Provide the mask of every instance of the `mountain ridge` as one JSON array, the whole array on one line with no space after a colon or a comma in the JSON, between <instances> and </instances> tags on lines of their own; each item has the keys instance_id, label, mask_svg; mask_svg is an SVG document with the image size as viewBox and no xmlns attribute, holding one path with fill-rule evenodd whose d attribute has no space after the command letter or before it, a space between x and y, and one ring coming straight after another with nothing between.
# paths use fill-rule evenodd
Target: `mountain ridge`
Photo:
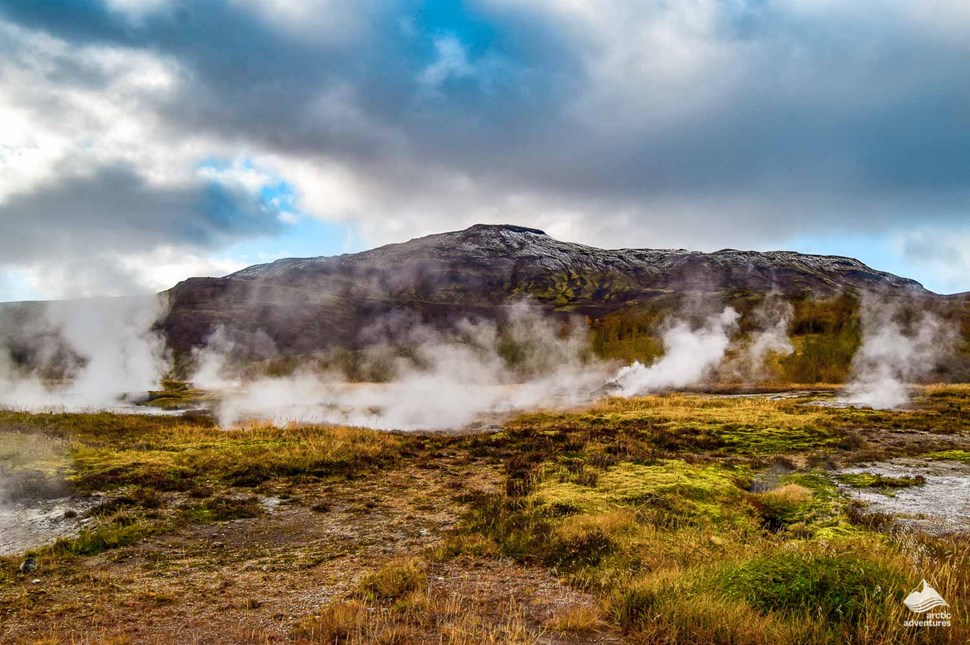
<instances>
[{"instance_id":1,"label":"mountain ridge","mask_svg":"<svg viewBox=\"0 0 970 645\"><path fill-rule=\"evenodd\" d=\"M189 350L202 344L220 326L241 337L267 336L278 351L305 353L333 347L357 348L370 342L366 336L373 322L392 316L432 325L450 324L464 318L499 318L506 306L525 297L554 314L581 314L592 318L659 303L671 308L679 298L692 297L713 301L740 294L776 294L788 297L828 298L847 292L868 292L918 298L938 298L914 280L876 270L853 258L803 254L791 251L747 251L728 249L710 253L680 249L604 249L555 239L538 229L513 225L478 224L463 230L434 234L357 253L326 257L290 258L246 268L221 278L190 278L167 291L171 308L162 326L175 350Z\"/></svg>"},{"instance_id":2,"label":"mountain ridge","mask_svg":"<svg viewBox=\"0 0 970 645\"><path fill-rule=\"evenodd\" d=\"M529 244L531 237L541 237L545 247L555 251L593 256L603 259L622 260L623 256L631 256L636 259L654 262L673 259L686 260L711 258L718 259L764 259L777 262L800 262L803 270L824 270L836 273L842 270L860 272L869 283L881 281L892 287L903 287L932 294L917 281L872 268L857 259L846 256L809 254L786 250L766 251L741 250L728 248L712 252L677 249L624 248L606 249L578 243L560 241L537 229L515 225L476 224L464 230L441 233L414 238L406 242L393 243L357 253L301 258L283 258L270 263L254 265L225 276L227 278L264 278L276 276L288 269L308 269L327 263L344 263L389 256L400 250L409 255L416 250L426 249L431 243L456 241L463 243L474 240L477 248L486 248L482 241L492 242L493 251L495 238L503 238L507 249L516 242L508 237L517 236L519 244L515 250L534 249L541 245ZM551 259L546 255L539 261ZM463 252L470 250L459 246ZM860 286L849 281L850 286Z\"/></svg>"}]
</instances>

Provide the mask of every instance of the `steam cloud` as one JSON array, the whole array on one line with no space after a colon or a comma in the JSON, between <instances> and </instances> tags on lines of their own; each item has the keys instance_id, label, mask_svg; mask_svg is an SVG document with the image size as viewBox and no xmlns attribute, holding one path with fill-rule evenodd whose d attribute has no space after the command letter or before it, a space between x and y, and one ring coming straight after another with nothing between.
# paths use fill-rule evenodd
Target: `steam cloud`
<instances>
[{"instance_id":1,"label":"steam cloud","mask_svg":"<svg viewBox=\"0 0 970 645\"><path fill-rule=\"evenodd\" d=\"M360 353L369 371L382 373L385 382L352 382L341 369L315 369L310 360L287 376L252 375L233 360L236 341L220 328L195 355L192 383L216 394L215 413L222 426L231 426L246 421L329 423L388 429L438 429L466 427L470 423L515 410L569 406L589 401L614 372L612 392L626 397L695 385L709 379L730 353L730 373L757 374L767 354L791 352L787 331L792 309L785 301L769 299L750 315L754 330L745 342L732 346L740 316L731 306L695 325L677 318L665 323L661 333L665 354L649 366L637 362L621 369L591 356L585 326L550 318L523 302L511 307L504 323L464 321L444 331L404 319L382 318L360 333L368 348ZM0 330L0 405L24 409L102 409L116 406L123 394L154 389L168 369L163 340L152 328L165 312L161 298L129 298L50 303L18 316L4 315ZM246 352L268 358L276 352L270 337L257 335L247 340Z\"/></svg>"},{"instance_id":2,"label":"steam cloud","mask_svg":"<svg viewBox=\"0 0 970 645\"><path fill-rule=\"evenodd\" d=\"M371 351L372 361L388 363L392 377L388 383L350 383L342 373L332 370L320 373L305 368L287 377L233 378L228 357L233 345L218 331L197 357L198 367L191 380L201 388L221 390L216 412L221 425L229 426L252 418L280 424L292 422L330 423L388 429L438 429L463 427L482 415L529 408L570 406L586 401L607 376L608 367L590 357L584 327L574 324L563 330L561 323L545 317L525 304L515 305L503 330L491 322L461 322L453 331L439 331L420 326L402 328L392 323L383 332L408 345L407 355L395 355L390 347Z\"/></svg>"},{"instance_id":3,"label":"steam cloud","mask_svg":"<svg viewBox=\"0 0 970 645\"><path fill-rule=\"evenodd\" d=\"M860 319L862 331L862 343L852 361L852 376L845 389L843 400L854 405L868 406L877 409L889 409L906 405L910 399L907 384L924 378L932 372L958 339L957 331L931 312L924 312L914 320L904 322L900 305L894 302L882 301L872 297L863 297L860 309Z\"/></svg>"},{"instance_id":4,"label":"steam cloud","mask_svg":"<svg viewBox=\"0 0 970 645\"><path fill-rule=\"evenodd\" d=\"M794 350L789 337L788 329L793 317L793 309L790 303L779 298L769 297L762 305L753 312L755 322L759 329L754 333L747 352L748 364L756 370L761 369L767 356L773 354L784 356L791 354Z\"/></svg>"},{"instance_id":5,"label":"steam cloud","mask_svg":"<svg viewBox=\"0 0 970 645\"><path fill-rule=\"evenodd\" d=\"M709 372L723 360L737 326L739 315L733 308L727 307L720 314L709 317L699 329L693 329L688 322L680 320L667 327L662 333L664 355L649 366L645 366L638 361L620 370L616 377L617 394L624 396L634 396L671 388L681 388L698 383L707 376Z\"/></svg>"},{"instance_id":6,"label":"steam cloud","mask_svg":"<svg viewBox=\"0 0 970 645\"><path fill-rule=\"evenodd\" d=\"M46 303L15 315L5 315L0 326L0 405L20 409L102 409L116 405L126 393L144 391L157 387L168 368L162 337L152 328L165 312L164 300L156 297L141 298L99 299Z\"/></svg>"},{"instance_id":7,"label":"steam cloud","mask_svg":"<svg viewBox=\"0 0 970 645\"><path fill-rule=\"evenodd\" d=\"M750 329L746 338L739 339L737 346L729 349L723 366L717 370L717 377L722 381L751 383L762 382L773 375L768 370L768 359L773 356L778 357L790 355L794 350L789 337L789 327L793 318L793 308L790 303L776 295L771 294L761 304L750 312L748 322Z\"/></svg>"}]
</instances>

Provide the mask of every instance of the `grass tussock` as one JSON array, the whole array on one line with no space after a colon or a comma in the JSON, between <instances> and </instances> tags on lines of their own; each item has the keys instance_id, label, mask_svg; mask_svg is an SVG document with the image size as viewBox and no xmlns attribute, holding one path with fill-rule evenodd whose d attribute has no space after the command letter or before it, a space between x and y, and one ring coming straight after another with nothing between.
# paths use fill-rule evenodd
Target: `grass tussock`
<instances>
[{"instance_id":1,"label":"grass tussock","mask_svg":"<svg viewBox=\"0 0 970 645\"><path fill-rule=\"evenodd\" d=\"M602 629L604 625L604 619L601 611L598 607L585 605L569 609L548 619L544 625L549 631L567 635L587 635Z\"/></svg>"},{"instance_id":2,"label":"grass tussock","mask_svg":"<svg viewBox=\"0 0 970 645\"><path fill-rule=\"evenodd\" d=\"M419 562L412 558L389 563L377 571L364 577L360 586L363 596L370 600L378 600L383 601L399 599L424 587L427 583L427 577Z\"/></svg>"}]
</instances>

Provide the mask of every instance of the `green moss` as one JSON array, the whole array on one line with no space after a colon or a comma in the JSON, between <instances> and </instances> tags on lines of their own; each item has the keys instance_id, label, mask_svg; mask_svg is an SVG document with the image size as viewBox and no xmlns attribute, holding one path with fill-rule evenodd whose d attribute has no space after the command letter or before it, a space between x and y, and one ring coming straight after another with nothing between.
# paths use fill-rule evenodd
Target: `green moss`
<instances>
[{"instance_id":1,"label":"green moss","mask_svg":"<svg viewBox=\"0 0 970 645\"><path fill-rule=\"evenodd\" d=\"M837 485L833 481L824 471L815 471L792 473L784 476L779 480L783 484L796 484L811 490L815 498L820 501L829 503L840 499Z\"/></svg>"},{"instance_id":2,"label":"green moss","mask_svg":"<svg viewBox=\"0 0 970 645\"><path fill-rule=\"evenodd\" d=\"M716 433L728 449L733 451L760 454L785 454L798 453L811 450L845 448L849 437L842 431L837 429L805 425L781 426L735 425L724 425L717 429Z\"/></svg>"},{"instance_id":3,"label":"green moss","mask_svg":"<svg viewBox=\"0 0 970 645\"><path fill-rule=\"evenodd\" d=\"M546 480L538 486L533 496L535 502L556 514L562 514L561 509L585 513L600 513L625 506L641 507L644 511L677 516L681 519L720 521L737 516L737 503L743 499L743 490L737 485L748 477L748 470L741 468L727 468L720 466L694 466L679 460L664 460L652 465L622 463L608 469L598 476L595 486L586 486L568 481Z\"/></svg>"},{"instance_id":4,"label":"green moss","mask_svg":"<svg viewBox=\"0 0 970 645\"><path fill-rule=\"evenodd\" d=\"M811 491L812 495L801 510L802 515L787 528L797 536L808 537L823 541L844 540L861 536L865 534L864 530L850 523L846 515L846 500L841 494L836 484L830 476L823 471L809 471L811 472L794 473L781 477L780 486L797 485Z\"/></svg>"},{"instance_id":5,"label":"green moss","mask_svg":"<svg viewBox=\"0 0 970 645\"><path fill-rule=\"evenodd\" d=\"M918 475L914 477L890 477L875 473L862 472L864 473L842 474L837 476L838 480L847 485L858 488L893 489L925 485L925 478Z\"/></svg>"},{"instance_id":6,"label":"green moss","mask_svg":"<svg viewBox=\"0 0 970 645\"><path fill-rule=\"evenodd\" d=\"M265 510L256 497L239 498L221 497L215 497L189 506L184 509L185 515L194 521L202 523L221 522L238 519L258 517L265 514Z\"/></svg>"},{"instance_id":7,"label":"green moss","mask_svg":"<svg viewBox=\"0 0 970 645\"><path fill-rule=\"evenodd\" d=\"M966 464L970 464L970 452L962 450L949 450L947 451L932 452L923 455L925 458L933 460L947 460L958 461Z\"/></svg>"}]
</instances>

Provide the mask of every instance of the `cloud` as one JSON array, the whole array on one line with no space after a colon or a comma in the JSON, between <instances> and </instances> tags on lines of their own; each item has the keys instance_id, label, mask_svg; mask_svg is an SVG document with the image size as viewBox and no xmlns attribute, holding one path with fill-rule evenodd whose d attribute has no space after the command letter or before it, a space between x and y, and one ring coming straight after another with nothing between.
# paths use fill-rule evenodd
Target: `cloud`
<instances>
[{"instance_id":1,"label":"cloud","mask_svg":"<svg viewBox=\"0 0 970 645\"><path fill-rule=\"evenodd\" d=\"M8 263L23 264L44 257L63 258L89 254L93 251L110 250L121 254L135 250L149 250L168 243L179 243L198 247L215 246L249 234L274 232L281 227L278 211L240 185L200 179L182 184L163 187L153 186L130 167L104 167L91 176L63 180L39 194L14 196L0 207L0 219L8 229L17 232L17 236L4 236L0 242L0 251Z\"/></svg>"},{"instance_id":2,"label":"cloud","mask_svg":"<svg viewBox=\"0 0 970 645\"><path fill-rule=\"evenodd\" d=\"M966 229L944 230L932 228L912 231L899 235L895 240L895 249L904 260L933 274L936 280L947 292L970 291L970 286L967 282L967 277L970 273L970 230Z\"/></svg>"},{"instance_id":3,"label":"cloud","mask_svg":"<svg viewBox=\"0 0 970 645\"><path fill-rule=\"evenodd\" d=\"M437 55L436 59L422 71L418 78L419 82L433 91L437 91L443 83L453 78L458 79L473 75L476 71L469 61L467 51L459 39L451 35L446 35L434 39L434 45Z\"/></svg>"},{"instance_id":4,"label":"cloud","mask_svg":"<svg viewBox=\"0 0 970 645\"><path fill-rule=\"evenodd\" d=\"M118 238L140 235L126 220L149 220L144 238L130 243L146 251L196 242L219 248L234 237L274 234L238 194L198 191L200 159L246 159L292 187L293 209L325 219L346 221L374 244L486 221L517 221L590 243L614 246L766 247L800 235L851 232L907 235L927 223L942 231L961 224L970 195L970 127L960 117L970 96L970 46L963 36L970 17L957 0L829 2L782 1L596 2L584 0L476 0L458 9L367 0L162 2L129 0L29 3L0 0L0 217L31 234L24 213L52 207L50 196L88 186L86 215L118 231ZM93 201L94 192L125 172L134 186L121 194L127 209ZM158 204L179 204L184 226ZM135 193L150 217L132 211ZM99 232L90 243L117 240Z\"/></svg>"}]
</instances>

